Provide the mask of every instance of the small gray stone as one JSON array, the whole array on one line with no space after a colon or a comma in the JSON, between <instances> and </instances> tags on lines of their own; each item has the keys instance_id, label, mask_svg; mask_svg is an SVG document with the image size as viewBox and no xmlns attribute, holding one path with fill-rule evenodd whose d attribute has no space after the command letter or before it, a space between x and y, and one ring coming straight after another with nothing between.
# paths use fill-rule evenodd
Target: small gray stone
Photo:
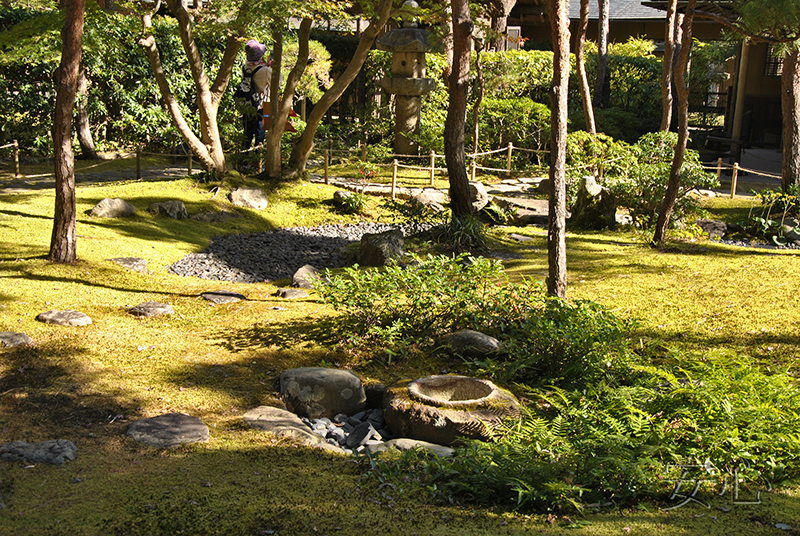
<instances>
[{"instance_id":1,"label":"small gray stone","mask_svg":"<svg viewBox=\"0 0 800 536\"><path fill-rule=\"evenodd\" d=\"M707 234L710 239L722 238L728 233L728 226L724 221L715 220L701 219L695 223Z\"/></svg>"},{"instance_id":2,"label":"small gray stone","mask_svg":"<svg viewBox=\"0 0 800 536\"><path fill-rule=\"evenodd\" d=\"M491 197L486 190L485 186L481 183L476 181L470 181L469 183L471 203L477 213L484 208L491 201Z\"/></svg>"},{"instance_id":3,"label":"small gray stone","mask_svg":"<svg viewBox=\"0 0 800 536\"><path fill-rule=\"evenodd\" d=\"M60 439L58 440L51 440L32 444L21 441L16 441L2 445L0 445L0 460L13 462L16 461L24 461L34 464L41 463L55 465L60 465L67 461L71 461L75 459L77 455L77 448L71 441Z\"/></svg>"},{"instance_id":4,"label":"small gray stone","mask_svg":"<svg viewBox=\"0 0 800 536\"><path fill-rule=\"evenodd\" d=\"M174 309L170 305L152 301L148 301L128 309L128 312L133 315L139 317L153 317L168 314L174 314Z\"/></svg>"},{"instance_id":5,"label":"small gray stone","mask_svg":"<svg viewBox=\"0 0 800 536\"><path fill-rule=\"evenodd\" d=\"M5 331L0 333L0 346L10 347L23 346L29 346L33 344L33 340L27 335L23 333Z\"/></svg>"},{"instance_id":6,"label":"small gray stone","mask_svg":"<svg viewBox=\"0 0 800 536\"><path fill-rule=\"evenodd\" d=\"M356 448L365 444L375 435L376 431L369 422L363 422L354 428L347 438L346 445L349 448Z\"/></svg>"},{"instance_id":7,"label":"small gray stone","mask_svg":"<svg viewBox=\"0 0 800 536\"><path fill-rule=\"evenodd\" d=\"M188 216L186 208L183 202L179 200L170 200L170 201L154 203L148 208L150 212L156 215L164 215L173 219L187 219Z\"/></svg>"},{"instance_id":8,"label":"small gray stone","mask_svg":"<svg viewBox=\"0 0 800 536\"><path fill-rule=\"evenodd\" d=\"M298 299L305 298L309 296L308 292L302 289L292 288L283 288L278 290L278 297L286 299Z\"/></svg>"},{"instance_id":9,"label":"small gray stone","mask_svg":"<svg viewBox=\"0 0 800 536\"><path fill-rule=\"evenodd\" d=\"M389 439L380 444L368 447L368 450L372 453L378 453L392 449L404 451L416 448L420 448L441 458L452 457L456 451L452 448L424 441L405 438Z\"/></svg>"},{"instance_id":10,"label":"small gray stone","mask_svg":"<svg viewBox=\"0 0 800 536\"><path fill-rule=\"evenodd\" d=\"M292 280L292 286L295 287L305 289L312 289L313 285L312 280L319 277L319 270L310 264L306 264L297 270L294 274Z\"/></svg>"},{"instance_id":11,"label":"small gray stone","mask_svg":"<svg viewBox=\"0 0 800 536\"><path fill-rule=\"evenodd\" d=\"M90 212L91 215L97 217L112 218L125 217L134 215L136 211L135 207L130 203L119 198L105 198L98 203Z\"/></svg>"},{"instance_id":12,"label":"small gray stone","mask_svg":"<svg viewBox=\"0 0 800 536\"><path fill-rule=\"evenodd\" d=\"M482 356L496 352L502 347L499 341L493 337L476 331L464 329L444 335L439 341L457 354L467 356Z\"/></svg>"},{"instance_id":13,"label":"small gray stone","mask_svg":"<svg viewBox=\"0 0 800 536\"><path fill-rule=\"evenodd\" d=\"M526 242L531 241L534 239L532 237L518 234L517 233L513 233L509 235L509 238L518 242Z\"/></svg>"},{"instance_id":14,"label":"small gray stone","mask_svg":"<svg viewBox=\"0 0 800 536\"><path fill-rule=\"evenodd\" d=\"M126 435L136 441L160 448L177 446L184 443L208 442L209 438L209 430L200 418L178 413L169 413L157 417L137 420L128 427Z\"/></svg>"},{"instance_id":15,"label":"small gray stone","mask_svg":"<svg viewBox=\"0 0 800 536\"><path fill-rule=\"evenodd\" d=\"M286 410L269 406L260 406L245 413L243 417L245 423L251 428L271 433L277 438L290 440L303 445L318 447L323 444L327 445L323 438L312 433L306 424L295 414Z\"/></svg>"},{"instance_id":16,"label":"small gray stone","mask_svg":"<svg viewBox=\"0 0 800 536\"><path fill-rule=\"evenodd\" d=\"M118 258L107 259L113 262L131 270L139 272L144 274L148 274L147 265L147 261L144 259L136 257L122 257Z\"/></svg>"},{"instance_id":17,"label":"small gray stone","mask_svg":"<svg viewBox=\"0 0 800 536\"><path fill-rule=\"evenodd\" d=\"M209 301L215 304L222 304L233 303L248 299L244 295L227 290L219 290L217 291L210 291L201 293L200 296Z\"/></svg>"},{"instance_id":18,"label":"small gray stone","mask_svg":"<svg viewBox=\"0 0 800 536\"><path fill-rule=\"evenodd\" d=\"M45 323L66 326L83 326L91 324L92 322L91 318L84 313L73 310L51 310L39 314L36 318L37 320Z\"/></svg>"},{"instance_id":19,"label":"small gray stone","mask_svg":"<svg viewBox=\"0 0 800 536\"><path fill-rule=\"evenodd\" d=\"M230 193L229 197L232 203L237 206L258 210L263 210L267 208L268 204L268 197L262 189L254 188L238 188Z\"/></svg>"}]
</instances>

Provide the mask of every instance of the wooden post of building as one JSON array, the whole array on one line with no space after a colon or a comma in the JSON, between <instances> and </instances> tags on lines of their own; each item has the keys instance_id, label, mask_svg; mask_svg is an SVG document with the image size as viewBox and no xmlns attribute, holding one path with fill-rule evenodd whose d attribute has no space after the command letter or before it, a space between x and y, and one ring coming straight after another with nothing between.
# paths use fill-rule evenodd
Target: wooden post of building
<instances>
[{"instance_id":1,"label":"wooden post of building","mask_svg":"<svg viewBox=\"0 0 800 536\"><path fill-rule=\"evenodd\" d=\"M329 175L330 153L330 149L326 149L324 153L324 180L325 184L329 184Z\"/></svg>"},{"instance_id":2,"label":"wooden post of building","mask_svg":"<svg viewBox=\"0 0 800 536\"><path fill-rule=\"evenodd\" d=\"M394 158L393 163L392 179L391 190L391 196L392 200L395 200L396 194L397 173L398 167L398 160Z\"/></svg>"},{"instance_id":3,"label":"wooden post of building","mask_svg":"<svg viewBox=\"0 0 800 536\"><path fill-rule=\"evenodd\" d=\"M434 150L432 150L430 156L430 186L434 186L435 174L435 160L436 154Z\"/></svg>"},{"instance_id":4,"label":"wooden post of building","mask_svg":"<svg viewBox=\"0 0 800 536\"><path fill-rule=\"evenodd\" d=\"M136 180L140 180L142 176L141 173L141 147L137 147L136 152Z\"/></svg>"},{"instance_id":5,"label":"wooden post of building","mask_svg":"<svg viewBox=\"0 0 800 536\"><path fill-rule=\"evenodd\" d=\"M735 196L737 187L738 174L739 170L739 165L737 161L733 166L731 189L730 197L732 200Z\"/></svg>"},{"instance_id":6,"label":"wooden post of building","mask_svg":"<svg viewBox=\"0 0 800 536\"><path fill-rule=\"evenodd\" d=\"M19 158L19 145L17 140L13 140L14 154L15 177L15 179L19 179L20 175Z\"/></svg>"},{"instance_id":7,"label":"wooden post of building","mask_svg":"<svg viewBox=\"0 0 800 536\"><path fill-rule=\"evenodd\" d=\"M514 143L510 142L508 143L507 154L507 173L508 177L511 177L511 173L513 144Z\"/></svg>"}]
</instances>

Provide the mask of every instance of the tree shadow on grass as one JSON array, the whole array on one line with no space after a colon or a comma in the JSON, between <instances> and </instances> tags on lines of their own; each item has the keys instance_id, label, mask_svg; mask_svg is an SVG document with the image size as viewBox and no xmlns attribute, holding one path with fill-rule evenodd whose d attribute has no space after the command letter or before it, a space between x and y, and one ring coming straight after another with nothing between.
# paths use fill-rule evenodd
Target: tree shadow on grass
<instances>
[{"instance_id":1,"label":"tree shadow on grass","mask_svg":"<svg viewBox=\"0 0 800 536\"><path fill-rule=\"evenodd\" d=\"M296 320L291 320L274 324L258 324L242 329L221 328L214 338L219 341L218 345L229 351L235 353L269 347L289 348L306 344L315 344L332 348L340 341L338 335L341 322L333 316L325 318L311 318Z\"/></svg>"}]
</instances>

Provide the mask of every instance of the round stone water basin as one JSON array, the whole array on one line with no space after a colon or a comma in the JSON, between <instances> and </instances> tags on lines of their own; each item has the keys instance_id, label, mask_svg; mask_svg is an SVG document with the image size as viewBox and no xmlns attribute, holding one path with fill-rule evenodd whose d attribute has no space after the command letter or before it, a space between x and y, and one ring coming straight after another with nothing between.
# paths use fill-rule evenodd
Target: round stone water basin
<instances>
[{"instance_id":1,"label":"round stone water basin","mask_svg":"<svg viewBox=\"0 0 800 536\"><path fill-rule=\"evenodd\" d=\"M408 387L411 397L424 403L442 407L451 407L474 406L490 401L493 393L498 389L491 382L484 380L463 376L454 376L436 375L418 379L410 383Z\"/></svg>"}]
</instances>

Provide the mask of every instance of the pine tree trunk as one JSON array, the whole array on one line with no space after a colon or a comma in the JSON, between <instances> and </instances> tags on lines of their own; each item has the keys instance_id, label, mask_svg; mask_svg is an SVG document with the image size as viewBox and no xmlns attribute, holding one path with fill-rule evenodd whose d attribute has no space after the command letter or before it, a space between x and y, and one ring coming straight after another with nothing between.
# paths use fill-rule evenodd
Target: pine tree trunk
<instances>
[{"instance_id":1,"label":"pine tree trunk","mask_svg":"<svg viewBox=\"0 0 800 536\"><path fill-rule=\"evenodd\" d=\"M598 69L595 87L595 107L602 109L607 107L610 101L610 84L608 68L608 48L609 38L610 10L610 0L598 0L599 13L598 28Z\"/></svg>"},{"instance_id":2,"label":"pine tree trunk","mask_svg":"<svg viewBox=\"0 0 800 536\"><path fill-rule=\"evenodd\" d=\"M566 249L566 152L568 101L568 87L570 67L569 58L569 6L567 0L550 0L549 6L554 54L554 69L551 93L551 148L549 209L548 228L548 256L549 274L547 282L548 292L551 296L566 298L567 276Z\"/></svg>"},{"instance_id":3,"label":"pine tree trunk","mask_svg":"<svg viewBox=\"0 0 800 536\"><path fill-rule=\"evenodd\" d=\"M56 75L56 99L53 130L56 193L54 219L49 256L49 260L60 263L76 262L76 203L74 165L74 156L71 146L71 126L80 64L85 6L85 0L65 0L65 22L62 32L62 59Z\"/></svg>"},{"instance_id":4,"label":"pine tree trunk","mask_svg":"<svg viewBox=\"0 0 800 536\"><path fill-rule=\"evenodd\" d=\"M579 86L583 107L587 131L592 134L597 134L588 79L585 64L585 56L584 49L588 24L589 12L589 0L581 0L580 9L580 18L577 43L576 48L576 65L579 82Z\"/></svg>"},{"instance_id":5,"label":"pine tree trunk","mask_svg":"<svg viewBox=\"0 0 800 536\"><path fill-rule=\"evenodd\" d=\"M791 184L800 187L800 52L795 50L787 55L784 60L782 79L783 140L782 185L785 191Z\"/></svg>"},{"instance_id":6,"label":"pine tree trunk","mask_svg":"<svg viewBox=\"0 0 800 536\"><path fill-rule=\"evenodd\" d=\"M678 138L671 167L667 190L658 215L653 242L659 249L663 248L672 213L680 190L681 172L689 136L689 89L686 78L688 64L692 41L692 26L697 0L689 0L684 16L680 51L674 72L678 101Z\"/></svg>"},{"instance_id":7,"label":"pine tree trunk","mask_svg":"<svg viewBox=\"0 0 800 536\"><path fill-rule=\"evenodd\" d=\"M663 102L662 115L660 130L665 131L669 130L671 125L673 105L672 92L673 64L675 30L676 18L677 0L669 0L665 28L665 46L664 55L662 61L662 98Z\"/></svg>"},{"instance_id":8,"label":"pine tree trunk","mask_svg":"<svg viewBox=\"0 0 800 536\"><path fill-rule=\"evenodd\" d=\"M81 150L81 158L87 160L94 160L98 159L97 153L94 145L89 123L87 106L88 96L88 86L87 81L83 67L81 67L79 73L77 85L77 97L76 101L77 111L77 115L75 121L75 125Z\"/></svg>"},{"instance_id":9,"label":"pine tree trunk","mask_svg":"<svg viewBox=\"0 0 800 536\"><path fill-rule=\"evenodd\" d=\"M453 217L457 218L471 214L474 210L471 201L464 146L466 121L467 100L469 81L471 38L474 25L471 19L467 0L455 0L451 3L453 26L453 62L450 76L448 109L444 131L444 150L449 179L449 193Z\"/></svg>"}]
</instances>

